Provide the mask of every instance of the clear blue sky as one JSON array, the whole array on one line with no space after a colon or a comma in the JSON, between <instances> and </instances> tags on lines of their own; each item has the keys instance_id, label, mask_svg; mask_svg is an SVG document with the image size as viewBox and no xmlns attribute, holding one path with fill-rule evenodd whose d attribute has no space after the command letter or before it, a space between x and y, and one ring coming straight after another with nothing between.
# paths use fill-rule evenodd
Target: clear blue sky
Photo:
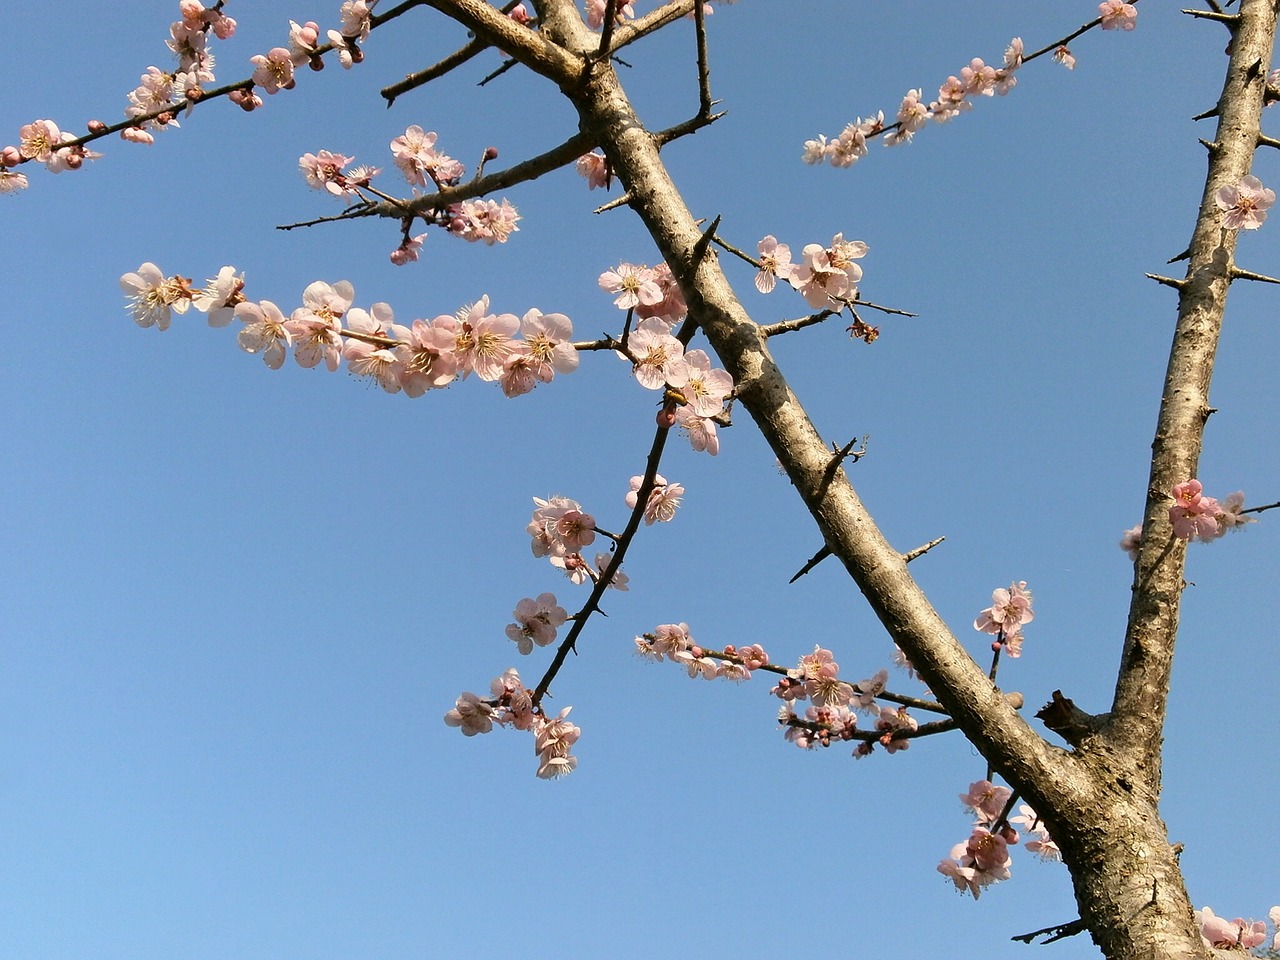
<instances>
[{"instance_id":1,"label":"clear blue sky","mask_svg":"<svg viewBox=\"0 0 1280 960\"><path fill-rule=\"evenodd\" d=\"M653 262L654 250L629 211L591 214L605 197L565 170L508 193L525 218L510 244L489 249L432 234L417 265L391 267L395 224L366 222L281 234L272 227L339 209L297 176L298 155L325 148L390 168L388 141L413 123L439 132L441 148L471 164L490 143L511 163L565 139L576 125L552 88L518 70L481 89L493 52L385 110L375 91L464 41L462 30L426 9L373 36L363 66L308 75L253 116L212 102L147 148L108 141L103 159L0 201L6 244L0 276L11 346L0 382L0 554L0 845L0 957L16 960L405 960L517 950L527 958L692 956L760 960L784 952L1029 957L1009 936L1076 917L1065 870L1016 853L1013 878L974 902L956 895L934 866L969 830L957 797L985 766L958 735L854 763L843 748L804 754L781 740L767 683L706 684L632 655L633 635L681 619L709 646L760 642L783 662L826 645L852 680L888 664L890 644L834 563L787 587L820 538L744 416L713 460L674 443L662 471L689 489L677 521L643 531L627 562L632 591L612 598L554 688L583 730L572 778L539 782L528 735L505 731L468 741L440 721L455 699L514 664L536 679L548 653L520 661L502 632L518 599L552 589L567 606L582 596L528 552L530 496L576 497L607 527L622 527L627 478L642 471L654 402L614 357L587 356L579 373L514 401L474 381L412 401L321 371L270 371L193 313L162 334L131 323L116 278L147 260L199 280L232 263L246 272L251 297L293 306L309 281L351 279L360 306L385 299L403 320L448 313L486 293L501 311L564 311L585 338L616 328L619 317L595 277L621 260ZM983 657L984 639L967 627L994 588L1025 578L1038 598L1023 657L1001 673L1034 710L1057 688L1091 711L1108 707L1129 595L1130 564L1114 543L1141 514L1150 438L1174 313L1173 293L1142 278L1186 246L1201 188L1208 125L1189 120L1216 101L1226 31L1144 3L1135 33L1091 34L1073 43L1078 69L1030 63L1014 92L846 171L802 166L802 141L936 85L975 56L996 61L1014 34L1036 49L1094 16L1095 4L773 4L745 1L710 18L713 89L728 117L665 152L693 210L747 249L768 232L798 248L840 232L870 244L862 295L921 315L884 321L879 343L850 343L838 324L777 340L776 354L828 438L872 437L852 476L892 542L904 550L943 534L947 543L913 566L938 608ZM1167 744L1165 813L1197 905L1260 918L1280 897L1273 801L1276 539L1269 522L1192 553ZM0 65L0 144L37 117L76 131L91 116L114 122L147 65L170 66L164 41L176 2L64 0L53 15L25 16ZM1279 500L1276 292L1239 284L1232 290L1201 477L1211 494L1244 488L1251 504ZM628 49L625 80L651 128L685 118L696 106L691 25ZM228 4L242 30L219 50L220 80L245 76L248 57L284 41L289 18L336 26L336 0ZM730 270L761 322L805 313L799 297L755 295L747 268ZM1241 239L1241 265L1276 274L1280 221ZM1080 938L1046 949L1058 960L1098 956ZM1254 169L1265 184L1280 181L1273 154Z\"/></svg>"}]
</instances>

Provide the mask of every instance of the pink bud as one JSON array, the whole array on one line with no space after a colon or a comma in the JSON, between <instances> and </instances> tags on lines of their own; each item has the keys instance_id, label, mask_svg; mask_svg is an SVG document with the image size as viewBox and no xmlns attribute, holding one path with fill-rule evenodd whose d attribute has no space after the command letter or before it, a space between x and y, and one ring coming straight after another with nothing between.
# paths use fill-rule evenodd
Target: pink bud
<instances>
[{"instance_id":1,"label":"pink bud","mask_svg":"<svg viewBox=\"0 0 1280 960\"><path fill-rule=\"evenodd\" d=\"M664 405L659 411L656 417L656 422L658 426L668 428L674 426L676 422L676 408L674 404L669 403Z\"/></svg>"},{"instance_id":2,"label":"pink bud","mask_svg":"<svg viewBox=\"0 0 1280 960\"><path fill-rule=\"evenodd\" d=\"M484 152L484 159L487 161L491 161L497 159L499 153L496 147L492 146L488 146Z\"/></svg>"},{"instance_id":3,"label":"pink bud","mask_svg":"<svg viewBox=\"0 0 1280 960\"><path fill-rule=\"evenodd\" d=\"M101 133L107 130L107 126L102 120L93 119L87 122L87 129L93 133Z\"/></svg>"},{"instance_id":4,"label":"pink bud","mask_svg":"<svg viewBox=\"0 0 1280 960\"><path fill-rule=\"evenodd\" d=\"M67 167L73 170L82 168L83 162L83 158L81 155L72 153L66 156L64 161Z\"/></svg>"},{"instance_id":5,"label":"pink bud","mask_svg":"<svg viewBox=\"0 0 1280 960\"><path fill-rule=\"evenodd\" d=\"M690 651L694 658L700 658L705 654L702 648L696 645L692 646Z\"/></svg>"},{"instance_id":6,"label":"pink bud","mask_svg":"<svg viewBox=\"0 0 1280 960\"><path fill-rule=\"evenodd\" d=\"M991 645L992 652L998 652L1001 648L1002 644L998 641L993 641Z\"/></svg>"},{"instance_id":7,"label":"pink bud","mask_svg":"<svg viewBox=\"0 0 1280 960\"><path fill-rule=\"evenodd\" d=\"M0 164L9 167L15 167L22 162L22 157L20 152L17 147L10 145L3 148L0 152Z\"/></svg>"},{"instance_id":8,"label":"pink bud","mask_svg":"<svg viewBox=\"0 0 1280 960\"><path fill-rule=\"evenodd\" d=\"M724 653L731 655L736 655L736 648L733 644L729 644L724 646Z\"/></svg>"}]
</instances>

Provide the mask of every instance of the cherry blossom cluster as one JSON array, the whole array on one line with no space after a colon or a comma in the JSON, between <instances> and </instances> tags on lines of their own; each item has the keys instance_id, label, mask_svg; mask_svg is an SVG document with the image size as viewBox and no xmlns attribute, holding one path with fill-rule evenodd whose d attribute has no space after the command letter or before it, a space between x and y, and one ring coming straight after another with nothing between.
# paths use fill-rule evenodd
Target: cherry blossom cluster
<instances>
[{"instance_id":1,"label":"cherry blossom cluster","mask_svg":"<svg viewBox=\"0 0 1280 960\"><path fill-rule=\"evenodd\" d=\"M226 40L236 32L237 22L223 13L220 2L208 8L198 0L180 0L180 20L171 23L167 44L178 60L177 69L167 71L150 65L127 97L126 118L137 122L120 127L122 140L150 145L156 131L179 125L175 115L184 103L188 112L205 94L205 87L215 81L215 57L209 49L209 37ZM372 26L372 9L377 0L345 0L340 9L341 29L327 31L328 46L320 47L320 27L312 21L301 25L291 20L288 45L251 58L252 86L239 85L226 92L229 99L247 111L255 109L264 103L254 90L261 89L269 95L295 86L295 68L306 62L316 71L323 67L322 52L335 48L345 68L364 57L357 44L367 37ZM44 163L51 172L79 169L85 160L101 157L48 119L40 119L21 127L19 145L0 148L0 195L29 187L28 178L13 168L28 161ZM110 128L100 120L90 120L86 126L90 135L100 135Z\"/></svg>"},{"instance_id":2,"label":"cherry blossom cluster","mask_svg":"<svg viewBox=\"0 0 1280 960\"><path fill-rule=\"evenodd\" d=\"M580 736L581 730L566 719L572 707L566 707L552 719L533 706L531 691L525 688L516 669L510 668L491 682L490 698L482 698L468 691L458 697L454 708L444 715L446 725L458 728L467 736L490 732L495 724L533 732L535 739L535 751L539 759L538 777L545 779L557 778L573 771L578 760L570 754L570 749Z\"/></svg>"},{"instance_id":3,"label":"cherry blossom cluster","mask_svg":"<svg viewBox=\"0 0 1280 960\"><path fill-rule=\"evenodd\" d=\"M402 391L413 398L474 374L481 380L497 382L509 398L524 394L578 367L578 354L571 341L572 325L566 316L532 308L522 316L491 313L487 295L453 315L441 315L429 321L416 318L409 327L395 322L391 306L377 302L367 309L352 306L354 293L351 283L315 281L303 291L302 304L287 317L278 305L268 300L255 302L245 299L243 275L227 265L199 291L192 288L189 278L165 275L154 263L145 263L135 272L126 273L119 279L137 324L167 329L172 313L183 313L192 306L208 315L209 325L220 327L239 320L238 344L247 352L261 355L268 368L280 369L291 347L297 364L307 369L322 365L334 372L344 359L351 374L371 379L390 394Z\"/></svg>"},{"instance_id":4,"label":"cherry blossom cluster","mask_svg":"<svg viewBox=\"0 0 1280 960\"><path fill-rule=\"evenodd\" d=\"M296 86L296 69L304 64L316 71L324 68L323 53L330 48L337 51L341 65L347 69L363 60L363 52L359 44L367 39L372 28L372 9L378 0L346 0L339 9L340 28L327 30L325 37L327 44L321 45L319 25L312 20L302 24L292 20L286 46L273 48L266 53L251 57L253 88L233 90L228 97L247 112L262 106L263 102L255 89L260 89L269 96Z\"/></svg>"},{"instance_id":5,"label":"cherry blossom cluster","mask_svg":"<svg viewBox=\"0 0 1280 960\"><path fill-rule=\"evenodd\" d=\"M766 294L774 291L778 279L785 280L802 295L810 306L818 309L839 308L858 298L857 284L863 277L862 267L854 261L865 256L870 247L863 241L845 241L842 232L835 235L828 246L810 242L802 249L802 262L793 263L790 247L777 241L771 234L766 236L757 243L760 267L754 281L757 290Z\"/></svg>"},{"instance_id":6,"label":"cherry blossom cluster","mask_svg":"<svg viewBox=\"0 0 1280 960\"><path fill-rule=\"evenodd\" d=\"M582 556L582 548L594 542L596 533L595 519L584 511L578 502L564 497L556 496L545 499L534 497L535 510L526 531L530 534L532 551L535 557L547 557L552 565L562 570L574 584L598 583L613 560L613 553L596 553L594 566ZM629 577L619 569L614 572L608 586L621 591L628 591Z\"/></svg>"},{"instance_id":7,"label":"cherry blossom cluster","mask_svg":"<svg viewBox=\"0 0 1280 960\"><path fill-rule=\"evenodd\" d=\"M768 663L768 656L759 644L737 648L729 644L723 651L710 653L696 644L690 633L688 623L658 625L653 632L635 637L636 652L644 658L655 661L666 659L684 666L691 678L713 679L720 678L740 682L749 679L753 670L761 668Z\"/></svg>"},{"instance_id":8,"label":"cherry blossom cluster","mask_svg":"<svg viewBox=\"0 0 1280 960\"><path fill-rule=\"evenodd\" d=\"M1005 808L1013 793L1006 787L992 785L988 780L972 783L969 792L960 795L960 799L976 818L970 837L952 848L949 857L941 860L937 867L937 871L952 881L958 891L971 893L975 899L979 898L982 888L1009 878L1011 861L1008 850L1009 845L1018 843L1018 834L1005 818Z\"/></svg>"},{"instance_id":9,"label":"cherry blossom cluster","mask_svg":"<svg viewBox=\"0 0 1280 960\"><path fill-rule=\"evenodd\" d=\"M1174 486L1172 490L1173 504L1169 507L1168 516L1176 539L1210 542L1257 520L1244 514L1245 495L1241 490L1230 494L1221 501L1215 498L1203 496L1201 483L1195 478ZM1142 542L1142 528L1140 524L1125 531L1118 545L1133 559L1137 559Z\"/></svg>"},{"instance_id":10,"label":"cherry blossom cluster","mask_svg":"<svg viewBox=\"0 0 1280 960\"><path fill-rule=\"evenodd\" d=\"M1024 842L1024 847L1044 861L1061 861L1061 853L1034 810L1025 804L1019 806L1019 816L1009 818L1008 813L1013 801L1012 791L1007 787L994 785L986 779L971 783L968 792L958 795L961 802L976 818L969 838L953 847L948 858L942 859L936 870L952 881L959 893L971 893L977 900L983 887L1010 878L1011 861L1008 847L1018 844L1021 838L1015 824L1022 827L1028 838Z\"/></svg>"},{"instance_id":11,"label":"cherry blossom cluster","mask_svg":"<svg viewBox=\"0 0 1280 960\"><path fill-rule=\"evenodd\" d=\"M1017 84L1015 73L1022 64L1023 46L1022 38L1014 38L1004 53L1003 66L999 68L986 64L981 58L975 58L956 75L951 76L940 86L937 99L926 104L921 88L909 90L900 105L895 123L886 128L883 110L868 119L859 118L846 126L839 135L829 141L824 134L805 142L802 156L805 163L814 164L825 162L837 167L849 167L868 154L867 140L883 133L885 146L904 145L931 120L938 123L946 122L971 109L975 98L982 96L1004 95Z\"/></svg>"},{"instance_id":12,"label":"cherry blossom cluster","mask_svg":"<svg viewBox=\"0 0 1280 960\"><path fill-rule=\"evenodd\" d=\"M518 229L519 213L507 200L468 199L431 211L419 212L404 219L404 236L402 242L390 255L391 262L400 265L417 260L425 235L409 236L412 222L420 217L427 225L444 227L453 235L471 242L504 243ZM429 181L438 189L456 185L467 171L462 163L436 149L437 133L424 131L419 125L412 125L389 143L395 165L414 188L425 187ZM310 186L336 197L363 202L371 202L365 191L383 199L386 195L372 189L371 182L381 169L367 166L350 167L355 158L326 149L300 156L299 169ZM484 162L497 158L498 151L491 146L484 153Z\"/></svg>"},{"instance_id":13,"label":"cherry blossom cluster","mask_svg":"<svg viewBox=\"0 0 1280 960\"><path fill-rule=\"evenodd\" d=\"M1222 225L1225 230L1254 230L1259 228L1266 218L1268 209L1274 204L1276 197L1275 191L1264 187L1256 177L1250 175L1242 178L1238 183L1221 187L1214 195L1215 205L1224 212Z\"/></svg>"},{"instance_id":14,"label":"cherry blossom cluster","mask_svg":"<svg viewBox=\"0 0 1280 960\"><path fill-rule=\"evenodd\" d=\"M996 639L992 643L993 652L1005 649L1010 657L1020 658L1023 638L1022 626L1035 618L1032 608L1032 594L1027 588L1026 581L1016 581L1007 588L996 589L992 595L992 606L981 611L974 622L974 630L995 635Z\"/></svg>"},{"instance_id":15,"label":"cherry blossom cluster","mask_svg":"<svg viewBox=\"0 0 1280 960\"><path fill-rule=\"evenodd\" d=\"M555 595L545 591L536 598L523 598L517 605L513 613L516 621L506 627L506 636L515 643L520 654L527 655L531 653L534 646L546 646L555 641L557 629L567 621L568 613L557 604Z\"/></svg>"},{"instance_id":16,"label":"cherry blossom cluster","mask_svg":"<svg viewBox=\"0 0 1280 960\"><path fill-rule=\"evenodd\" d=\"M642 320L619 341L618 355L631 363L636 380L647 389L664 391L663 405L657 418L660 426L678 426L687 436L694 451L718 454L719 440L714 418L721 414L734 386L732 378L725 370L712 367L710 355L700 349L688 350L672 330L687 314L687 306L669 267L663 263L654 268L624 262L598 276L598 285L615 296L614 305L628 312L628 324L633 311Z\"/></svg>"},{"instance_id":17,"label":"cherry blossom cluster","mask_svg":"<svg viewBox=\"0 0 1280 960\"><path fill-rule=\"evenodd\" d=\"M1222 950L1250 951L1263 946L1268 938L1266 925L1263 921L1245 920L1241 918L1230 920L1216 916L1210 907L1195 910L1196 921L1199 926L1203 942L1207 947ZM1270 908L1269 917L1277 931L1270 945L1271 951L1280 951L1280 905Z\"/></svg>"}]
</instances>

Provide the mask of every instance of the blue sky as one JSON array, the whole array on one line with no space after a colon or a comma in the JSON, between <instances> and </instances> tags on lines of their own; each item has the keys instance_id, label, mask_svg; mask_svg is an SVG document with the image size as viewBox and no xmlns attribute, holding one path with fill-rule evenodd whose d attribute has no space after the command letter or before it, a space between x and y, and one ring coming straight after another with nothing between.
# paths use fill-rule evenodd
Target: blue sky
<instances>
[{"instance_id":1,"label":"blue sky","mask_svg":"<svg viewBox=\"0 0 1280 960\"><path fill-rule=\"evenodd\" d=\"M548 654L520 660L502 632L518 599L551 589L567 607L582 596L527 548L531 496L570 495L614 529L651 439L654 400L614 357L590 355L579 372L515 401L471 380L411 402L340 374L267 368L193 313L162 334L131 323L116 280L146 260L199 280L232 263L246 272L249 296L294 305L309 281L351 279L359 305L390 301L401 320L450 313L486 293L501 311L564 311L584 338L617 328L620 317L595 277L621 260L653 262L653 247L629 212L591 213L606 198L566 169L506 194L525 218L509 244L488 249L432 234L417 265L391 267L396 226L372 221L280 234L273 226L340 210L297 176L298 155L325 148L391 168L387 142L414 122L439 133L441 148L470 164L491 143L511 163L566 139L576 122L550 86L517 70L480 89L496 53L384 109L376 90L460 44L462 30L424 9L375 34L358 69L309 74L254 115L207 103L150 149L113 141L80 173L32 173L32 189L0 203L8 240L1 278L13 349L3 365L0 492L0 712L0 956L62 960L421 958L514 949L528 956L765 958L787 949L1026 957L1009 936L1075 917L1066 871L1018 852L1012 879L973 901L957 896L933 868L969 828L956 797L985 765L958 735L854 763L842 747L806 754L781 741L767 683L707 684L633 656L631 638L661 622L686 621L705 645L760 642L780 661L829 646L851 680L887 666L891 645L834 563L786 586L819 537L744 415L713 460L673 442L662 470L689 490L675 522L643 530L627 560L631 592L613 597L553 689L583 730L572 778L540 782L528 736L506 731L466 740L440 721L455 699L513 665L536 679ZM1174 314L1173 294L1144 278L1187 244L1201 188L1208 126L1189 120L1217 100L1225 31L1149 4L1132 34L1090 34L1072 43L1080 66L1029 63L1015 91L845 171L801 165L802 141L936 85L975 56L996 61L1014 34L1036 49L1095 15L1093 3L860 5L812 0L800 6L742 1L710 18L713 88L728 116L664 153L692 209L745 249L768 232L797 248L840 232L869 244L862 295L921 315L884 321L878 343L849 342L840 323L775 340L776 356L826 436L872 438L852 477L892 542L904 550L943 534L947 543L912 566L941 612L981 658L986 644L967 626L995 588L1025 578L1038 599L1022 660L1004 665L1000 680L1037 708L1056 689L1098 712L1108 707L1127 607L1130 565L1114 543L1140 517L1150 439ZM1220 543L1193 547L1167 741L1165 814L1197 905L1260 918L1280 897L1270 782L1277 559L1269 521ZM138 0L113 6L66 0L55 18L31 19L0 63L0 143L37 117L76 131L91 116L114 122L147 64L170 65L164 39L177 4ZM1280 394L1273 290L1233 287L1200 477L1211 494L1244 489L1251 504L1280 500L1273 418ZM697 106L690 24L629 48L623 78L651 128L685 118ZM284 41L289 18L336 26L336 2L230 4L241 32L219 50L220 79L244 76L248 57ZM744 300L762 323L807 312L798 296L754 294L750 269L729 268ZM1276 274L1276 224L1241 239L1241 266ZM1048 948L1057 959L1098 956L1080 938ZM1280 178L1265 152L1254 171L1268 185Z\"/></svg>"}]
</instances>

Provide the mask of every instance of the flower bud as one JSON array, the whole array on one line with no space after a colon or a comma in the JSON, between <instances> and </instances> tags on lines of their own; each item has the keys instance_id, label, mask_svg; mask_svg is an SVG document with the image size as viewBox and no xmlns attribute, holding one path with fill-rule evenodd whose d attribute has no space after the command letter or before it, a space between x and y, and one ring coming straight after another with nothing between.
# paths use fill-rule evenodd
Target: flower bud
<instances>
[{"instance_id":1,"label":"flower bud","mask_svg":"<svg viewBox=\"0 0 1280 960\"><path fill-rule=\"evenodd\" d=\"M87 122L87 129L92 133L104 133L107 129L107 124L100 120L96 119L93 119Z\"/></svg>"}]
</instances>

